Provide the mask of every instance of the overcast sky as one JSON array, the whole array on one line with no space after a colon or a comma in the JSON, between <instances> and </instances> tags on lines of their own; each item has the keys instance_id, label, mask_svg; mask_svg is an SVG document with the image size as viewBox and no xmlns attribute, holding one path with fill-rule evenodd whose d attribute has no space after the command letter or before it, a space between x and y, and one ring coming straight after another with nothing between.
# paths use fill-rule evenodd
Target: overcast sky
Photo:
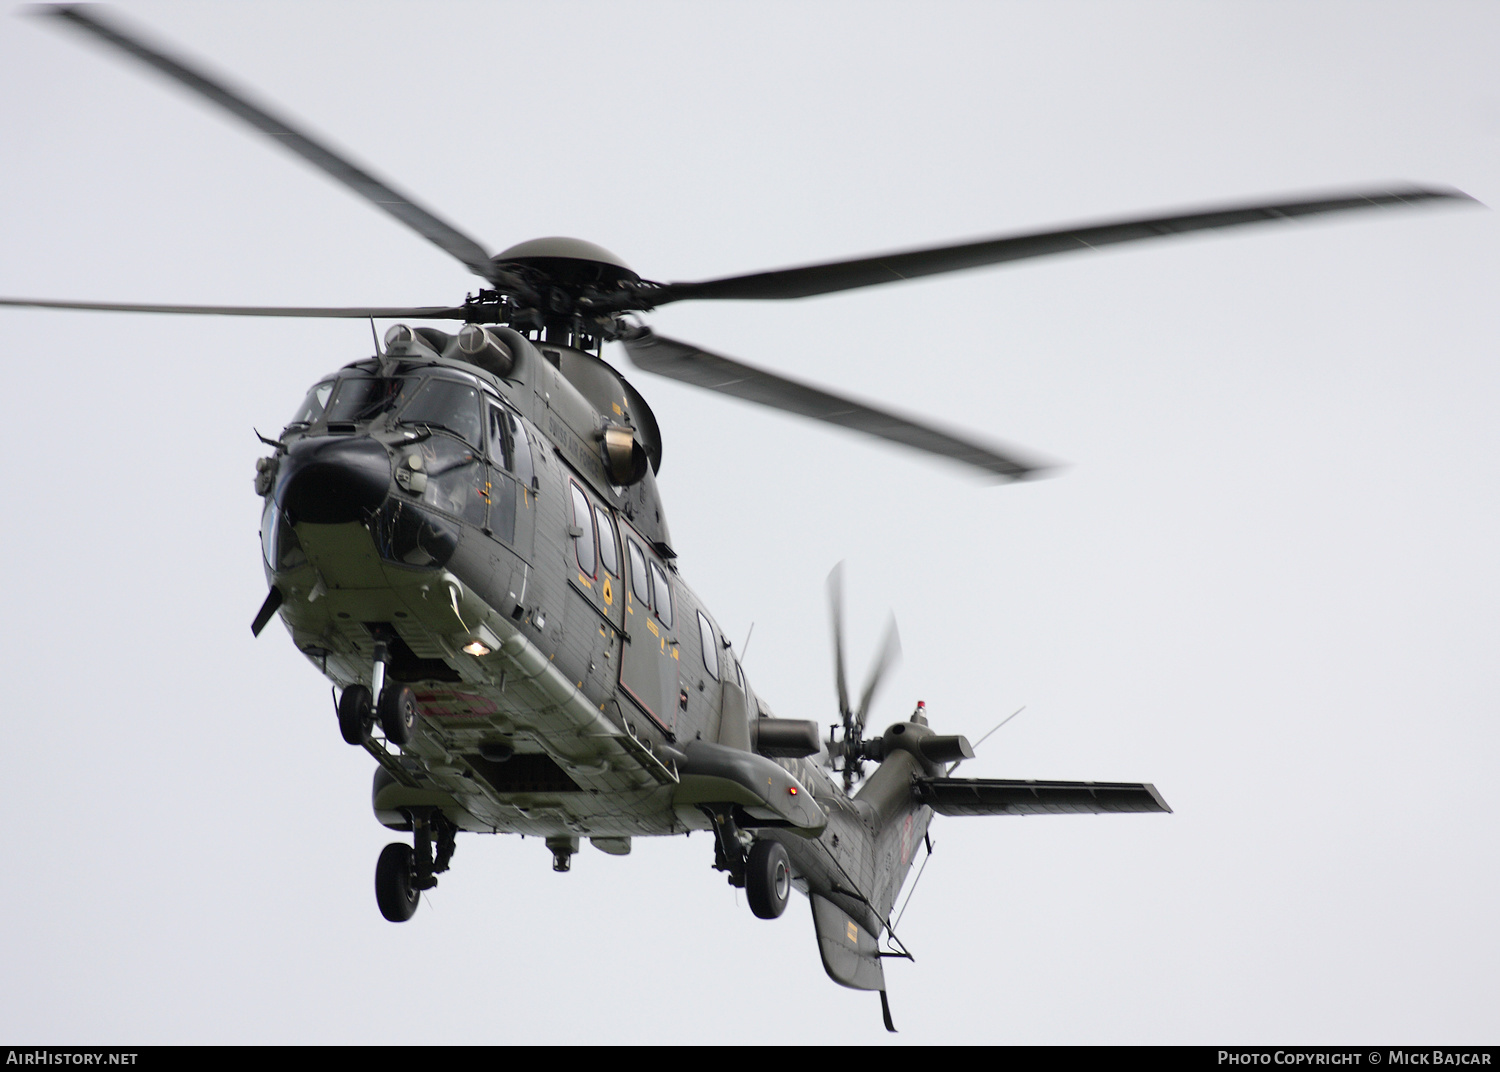
<instances>
[{"instance_id":1,"label":"overcast sky","mask_svg":"<svg viewBox=\"0 0 1500 1072\"><path fill-rule=\"evenodd\" d=\"M682 304L651 316L657 330L1023 448L1067 466L1055 480L994 488L949 465L627 371L653 404L666 438L660 482L684 576L747 655L746 672L780 716L836 718L823 580L844 559L856 681L894 610L906 651L873 719L880 726L925 699L937 730L978 736L1024 704L964 775L1153 781L1175 815L935 820L936 853L899 928L916 962L886 962L898 1042L1494 1042L1500 998L1500 659L1499 218L1479 208L1430 208L1240 230L796 302ZM378 916L371 875L386 832L368 808L372 761L340 741L327 685L276 624L254 641L247 626L264 596L252 463L316 377L370 352L369 324L115 316L0 310L5 352L3 706L0 1040L31 1043L344 1042L885 1042L876 999L825 979L805 898L764 923L714 870L707 838L640 840L625 859L585 849L563 876L537 841L463 836L450 873L404 926ZM584 236L656 280L687 280L1068 222L1309 191L1434 182L1500 202L1500 12L1493 4L780 4L124 4L129 16L287 111L495 249L544 234ZM0 17L0 294L78 299L305 304L453 303L476 284L460 265L275 147L149 74L40 19Z\"/></svg>"}]
</instances>

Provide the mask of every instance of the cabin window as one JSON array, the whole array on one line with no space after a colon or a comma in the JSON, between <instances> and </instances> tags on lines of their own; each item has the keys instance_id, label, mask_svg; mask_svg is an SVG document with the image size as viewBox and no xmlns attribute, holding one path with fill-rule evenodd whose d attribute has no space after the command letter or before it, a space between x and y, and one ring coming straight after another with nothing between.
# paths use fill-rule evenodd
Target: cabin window
<instances>
[{"instance_id":1,"label":"cabin window","mask_svg":"<svg viewBox=\"0 0 1500 1072\"><path fill-rule=\"evenodd\" d=\"M523 423L517 415L509 413L515 467L514 471L522 486L529 489L535 486L533 461L529 439Z\"/></svg>"},{"instance_id":2,"label":"cabin window","mask_svg":"<svg viewBox=\"0 0 1500 1072\"><path fill-rule=\"evenodd\" d=\"M634 541L627 538L626 543L630 562L631 584L635 598L645 607L650 607L650 594L646 563L643 553Z\"/></svg>"},{"instance_id":3,"label":"cabin window","mask_svg":"<svg viewBox=\"0 0 1500 1072\"><path fill-rule=\"evenodd\" d=\"M493 463L504 469L513 471L513 450L509 427L509 417L505 410L492 402L487 408L490 446L490 456Z\"/></svg>"},{"instance_id":4,"label":"cabin window","mask_svg":"<svg viewBox=\"0 0 1500 1072\"><path fill-rule=\"evenodd\" d=\"M597 505L594 510L598 525L599 550L601 565L612 575L619 576L620 572L615 528L612 520L607 511Z\"/></svg>"},{"instance_id":5,"label":"cabin window","mask_svg":"<svg viewBox=\"0 0 1500 1072\"><path fill-rule=\"evenodd\" d=\"M459 382L434 378L426 381L400 415L400 423L424 425L449 431L476 445L483 442L478 388Z\"/></svg>"},{"instance_id":6,"label":"cabin window","mask_svg":"<svg viewBox=\"0 0 1500 1072\"><path fill-rule=\"evenodd\" d=\"M717 645L713 628L706 616L700 611L697 616L699 624L703 663L709 674L717 681L720 677Z\"/></svg>"},{"instance_id":7,"label":"cabin window","mask_svg":"<svg viewBox=\"0 0 1500 1072\"><path fill-rule=\"evenodd\" d=\"M649 564L656 615L668 629L672 627L672 607L669 583L664 572L654 561Z\"/></svg>"},{"instance_id":8,"label":"cabin window","mask_svg":"<svg viewBox=\"0 0 1500 1072\"><path fill-rule=\"evenodd\" d=\"M572 502L572 525L581 532L574 538L576 557L580 570L589 577L596 576L596 555L593 519L587 497L578 485L570 483Z\"/></svg>"},{"instance_id":9,"label":"cabin window","mask_svg":"<svg viewBox=\"0 0 1500 1072\"><path fill-rule=\"evenodd\" d=\"M307 425L317 420L324 411L333 389L333 381L325 381L314 386L287 426Z\"/></svg>"}]
</instances>

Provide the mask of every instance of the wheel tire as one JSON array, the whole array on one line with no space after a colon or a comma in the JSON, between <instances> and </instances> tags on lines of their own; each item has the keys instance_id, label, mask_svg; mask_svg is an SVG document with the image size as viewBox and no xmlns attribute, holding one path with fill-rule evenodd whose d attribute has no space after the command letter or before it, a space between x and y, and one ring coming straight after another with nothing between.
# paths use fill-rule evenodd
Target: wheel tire
<instances>
[{"instance_id":1,"label":"wheel tire","mask_svg":"<svg viewBox=\"0 0 1500 1072\"><path fill-rule=\"evenodd\" d=\"M410 740L420 714L415 696L409 686L393 683L382 689L378 707L379 720L387 740L399 746L405 746Z\"/></svg>"},{"instance_id":2,"label":"wheel tire","mask_svg":"<svg viewBox=\"0 0 1500 1072\"><path fill-rule=\"evenodd\" d=\"M337 708L339 726L341 734L346 743L353 745L362 744L373 722L371 707L371 694L369 689L362 685L356 684L344 689Z\"/></svg>"},{"instance_id":3,"label":"wheel tire","mask_svg":"<svg viewBox=\"0 0 1500 1072\"><path fill-rule=\"evenodd\" d=\"M768 839L755 841L747 858L745 890L752 912L761 919L774 919L783 914L790 897L792 876L789 857L785 848L780 842Z\"/></svg>"},{"instance_id":4,"label":"wheel tire","mask_svg":"<svg viewBox=\"0 0 1500 1072\"><path fill-rule=\"evenodd\" d=\"M420 891L414 887L414 854L411 847L403 843L390 843L383 849L377 861L375 887L377 903L384 918L392 922L403 922L409 920L417 909L420 899Z\"/></svg>"}]
</instances>

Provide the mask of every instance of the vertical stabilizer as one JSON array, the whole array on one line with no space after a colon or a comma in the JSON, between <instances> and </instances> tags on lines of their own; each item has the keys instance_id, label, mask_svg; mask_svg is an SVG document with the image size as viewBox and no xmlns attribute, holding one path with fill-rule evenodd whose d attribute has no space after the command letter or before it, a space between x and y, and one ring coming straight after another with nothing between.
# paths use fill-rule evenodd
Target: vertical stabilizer
<instances>
[{"instance_id":1,"label":"vertical stabilizer","mask_svg":"<svg viewBox=\"0 0 1500 1072\"><path fill-rule=\"evenodd\" d=\"M882 963L879 956L877 939L849 915L829 900L814 893L810 898L821 958L828 976L839 984L852 989L885 991Z\"/></svg>"}]
</instances>

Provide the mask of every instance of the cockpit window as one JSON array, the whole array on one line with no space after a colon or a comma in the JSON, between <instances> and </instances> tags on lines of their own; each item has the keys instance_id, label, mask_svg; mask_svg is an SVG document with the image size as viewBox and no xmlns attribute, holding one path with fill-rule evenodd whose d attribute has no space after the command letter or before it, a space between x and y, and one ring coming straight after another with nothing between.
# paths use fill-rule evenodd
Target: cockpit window
<instances>
[{"instance_id":1,"label":"cockpit window","mask_svg":"<svg viewBox=\"0 0 1500 1072\"><path fill-rule=\"evenodd\" d=\"M502 468L513 473L525 488L532 489L534 472L529 439L521 420L513 411L491 400L488 406L490 449L491 460Z\"/></svg>"},{"instance_id":2,"label":"cockpit window","mask_svg":"<svg viewBox=\"0 0 1500 1072\"><path fill-rule=\"evenodd\" d=\"M307 425L318 419L324 411L334 386L332 381L325 381L314 386L288 425Z\"/></svg>"},{"instance_id":3,"label":"cockpit window","mask_svg":"<svg viewBox=\"0 0 1500 1072\"><path fill-rule=\"evenodd\" d=\"M265 561L275 571L292 569L306 562L306 555L295 532L280 509L272 502L268 502L263 514L261 533L262 544Z\"/></svg>"},{"instance_id":4,"label":"cockpit window","mask_svg":"<svg viewBox=\"0 0 1500 1072\"><path fill-rule=\"evenodd\" d=\"M426 425L433 428L441 428L458 435L470 444L477 445L483 442L478 388L455 381L434 378L426 380L398 417L401 423Z\"/></svg>"},{"instance_id":5,"label":"cockpit window","mask_svg":"<svg viewBox=\"0 0 1500 1072\"><path fill-rule=\"evenodd\" d=\"M352 422L370 419L392 408L399 400L410 379L383 379L365 376L346 376L339 380L327 407L326 415L328 422Z\"/></svg>"}]
</instances>

